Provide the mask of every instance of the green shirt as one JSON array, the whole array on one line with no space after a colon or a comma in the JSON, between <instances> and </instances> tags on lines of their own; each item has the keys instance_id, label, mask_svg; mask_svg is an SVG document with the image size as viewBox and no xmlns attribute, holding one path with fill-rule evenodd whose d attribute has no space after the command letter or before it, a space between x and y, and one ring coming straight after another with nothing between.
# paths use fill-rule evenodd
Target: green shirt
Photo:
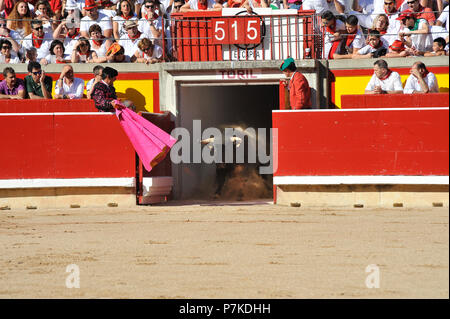
<instances>
[{"instance_id":1,"label":"green shirt","mask_svg":"<svg viewBox=\"0 0 450 319\"><path fill-rule=\"evenodd\" d=\"M41 84L34 81L31 75L29 75L25 77L25 85L28 93L32 93L41 97L44 97L42 90ZM52 78L49 76L45 76L44 80L44 84L48 92L51 94L52 90Z\"/></svg>"}]
</instances>

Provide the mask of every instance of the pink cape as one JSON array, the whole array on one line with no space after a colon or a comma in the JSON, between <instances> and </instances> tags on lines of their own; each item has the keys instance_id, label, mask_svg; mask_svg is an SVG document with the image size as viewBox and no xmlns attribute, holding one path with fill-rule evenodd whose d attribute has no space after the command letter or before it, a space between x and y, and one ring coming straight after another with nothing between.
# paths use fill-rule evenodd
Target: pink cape
<instances>
[{"instance_id":1,"label":"pink cape","mask_svg":"<svg viewBox=\"0 0 450 319\"><path fill-rule=\"evenodd\" d=\"M146 170L149 171L164 159L171 147L178 141L170 135L159 128L155 125L148 121L128 108L116 109L116 114L122 127L127 135L141 160Z\"/></svg>"}]
</instances>

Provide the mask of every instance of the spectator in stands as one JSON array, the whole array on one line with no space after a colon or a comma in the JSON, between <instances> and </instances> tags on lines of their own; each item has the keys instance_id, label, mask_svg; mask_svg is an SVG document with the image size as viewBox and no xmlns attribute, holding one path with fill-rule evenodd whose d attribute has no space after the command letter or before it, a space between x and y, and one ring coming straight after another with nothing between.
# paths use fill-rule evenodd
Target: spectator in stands
<instances>
[{"instance_id":1,"label":"spectator in stands","mask_svg":"<svg viewBox=\"0 0 450 319\"><path fill-rule=\"evenodd\" d=\"M340 35L346 33L345 24L341 21L336 19L335 15L330 11L324 11L321 16L322 23L325 28L324 43L324 58L329 59L333 59L334 53L336 53L338 49L340 44L340 40L342 39Z\"/></svg>"},{"instance_id":2,"label":"spectator in stands","mask_svg":"<svg viewBox=\"0 0 450 319\"><path fill-rule=\"evenodd\" d=\"M86 94L88 99L91 99L91 93L94 86L94 85L102 80L102 72L104 68L103 66L99 65L98 65L93 68L93 70L94 78L87 82L86 87Z\"/></svg>"},{"instance_id":3,"label":"spectator in stands","mask_svg":"<svg viewBox=\"0 0 450 319\"><path fill-rule=\"evenodd\" d=\"M117 10L117 15L113 19L113 34L116 41L120 41L118 40L126 34L126 30L122 27L126 21L139 21L134 11L132 3L130 0L122 0L119 2L119 6Z\"/></svg>"},{"instance_id":4,"label":"spectator in stands","mask_svg":"<svg viewBox=\"0 0 450 319\"><path fill-rule=\"evenodd\" d=\"M185 4L184 0L174 0L173 3L173 7L171 11L171 13L177 13L181 12L181 7ZM240 0L242 1L244 0Z\"/></svg>"},{"instance_id":5,"label":"spectator in stands","mask_svg":"<svg viewBox=\"0 0 450 319\"><path fill-rule=\"evenodd\" d=\"M222 5L217 3L213 0L190 0L184 4L181 8L180 12L186 12L204 10L217 10L217 11L221 10L223 6ZM260 0L263 1L265 0Z\"/></svg>"},{"instance_id":6,"label":"spectator in stands","mask_svg":"<svg viewBox=\"0 0 450 319\"><path fill-rule=\"evenodd\" d=\"M25 49L25 54L24 59L25 63L29 64L31 62L37 62L37 52L36 48L33 47L26 50Z\"/></svg>"},{"instance_id":7,"label":"spectator in stands","mask_svg":"<svg viewBox=\"0 0 450 319\"><path fill-rule=\"evenodd\" d=\"M106 54L109 63L115 63L130 62L130 57L126 56L124 48L116 42L111 45Z\"/></svg>"},{"instance_id":8,"label":"spectator in stands","mask_svg":"<svg viewBox=\"0 0 450 319\"><path fill-rule=\"evenodd\" d=\"M321 15L325 12L327 11L331 11L334 15L344 14L345 10L345 0L306 0L304 1L303 2L303 10L315 10L317 15Z\"/></svg>"},{"instance_id":9,"label":"spectator in stands","mask_svg":"<svg viewBox=\"0 0 450 319\"><path fill-rule=\"evenodd\" d=\"M16 55L18 53L20 49L20 45L19 44L21 41L19 34L13 30L8 29L7 27L7 23L6 18L5 20L1 14L0 16L0 40L5 39L9 40L12 45L12 52L13 50Z\"/></svg>"},{"instance_id":10,"label":"spectator in stands","mask_svg":"<svg viewBox=\"0 0 450 319\"><path fill-rule=\"evenodd\" d=\"M387 40L389 45L391 45L396 39L397 41L397 35L400 30L401 26L401 21L397 20L399 12L398 11L396 7L396 3L395 0L384 0L384 13L382 14L385 14L388 20L388 25L386 31L387 31L387 35L383 35L383 38Z\"/></svg>"},{"instance_id":11,"label":"spectator in stands","mask_svg":"<svg viewBox=\"0 0 450 319\"><path fill-rule=\"evenodd\" d=\"M21 62L17 55L15 53L12 49L12 43L7 39L0 39L0 63L16 64Z\"/></svg>"},{"instance_id":12,"label":"spectator in stands","mask_svg":"<svg viewBox=\"0 0 450 319\"><path fill-rule=\"evenodd\" d=\"M355 53L360 49L365 46L365 37L361 31L358 27L358 19L355 15L351 15L346 18L345 25L346 29L346 33L341 35L342 39L341 41L340 48L333 56L334 59L351 59L354 53Z\"/></svg>"},{"instance_id":13,"label":"spectator in stands","mask_svg":"<svg viewBox=\"0 0 450 319\"><path fill-rule=\"evenodd\" d=\"M19 34L19 38L22 39L29 35L32 31L32 27L30 23L32 19L32 15L30 9L25 1L18 1L15 5L10 15L8 15L7 28L15 31Z\"/></svg>"},{"instance_id":14,"label":"spectator in stands","mask_svg":"<svg viewBox=\"0 0 450 319\"><path fill-rule=\"evenodd\" d=\"M381 40L384 44L387 47L395 41L398 37L398 33L400 29L394 30L390 28L390 21L387 15L385 14L378 14L374 19L371 29L376 30L380 33L381 37ZM398 23L396 24L400 25L402 24L397 21ZM387 32L390 29L392 33Z\"/></svg>"},{"instance_id":15,"label":"spectator in stands","mask_svg":"<svg viewBox=\"0 0 450 319\"><path fill-rule=\"evenodd\" d=\"M69 65L65 65L63 68L59 78L55 84L55 99L79 99L83 98L84 82L82 79L74 77L73 67Z\"/></svg>"},{"instance_id":16,"label":"spectator in stands","mask_svg":"<svg viewBox=\"0 0 450 319\"><path fill-rule=\"evenodd\" d=\"M105 67L102 72L102 80L96 83L93 88L91 92L91 99L93 99L96 107L99 111L108 112L115 112L117 96L113 85L118 75L117 70L109 67Z\"/></svg>"},{"instance_id":17,"label":"spectator in stands","mask_svg":"<svg viewBox=\"0 0 450 319\"><path fill-rule=\"evenodd\" d=\"M140 40L137 46L137 50L136 50L133 58L132 59L133 62L149 64L153 64L155 63L162 62L163 56L163 51L161 47L152 43L150 39L145 38Z\"/></svg>"},{"instance_id":18,"label":"spectator in stands","mask_svg":"<svg viewBox=\"0 0 450 319\"><path fill-rule=\"evenodd\" d=\"M72 52L74 46L77 42L80 37L79 29L76 26L76 24L71 16L69 16L61 22L58 26L53 33L53 38L62 41L66 52Z\"/></svg>"},{"instance_id":19,"label":"spectator in stands","mask_svg":"<svg viewBox=\"0 0 450 319\"><path fill-rule=\"evenodd\" d=\"M252 12L254 8L265 8L269 7L268 2L267 4L266 0L245 0L242 6L244 8L250 13Z\"/></svg>"},{"instance_id":20,"label":"spectator in stands","mask_svg":"<svg viewBox=\"0 0 450 319\"><path fill-rule=\"evenodd\" d=\"M65 53L65 48L63 43L59 40L53 40L50 46L50 54L48 55L40 61L41 65L53 64L57 64L70 63L70 56L66 54Z\"/></svg>"},{"instance_id":21,"label":"spectator in stands","mask_svg":"<svg viewBox=\"0 0 450 319\"><path fill-rule=\"evenodd\" d=\"M401 80L400 75L396 72L390 70L386 61L381 59L374 62L374 73L365 90L365 94L396 94L403 93L403 89Z\"/></svg>"},{"instance_id":22,"label":"spectator in stands","mask_svg":"<svg viewBox=\"0 0 450 319\"><path fill-rule=\"evenodd\" d=\"M433 73L428 71L424 63L419 61L415 62L410 70L410 75L407 80L404 88L403 93L407 94L422 93L439 93L439 88L436 77Z\"/></svg>"},{"instance_id":23,"label":"spectator in stands","mask_svg":"<svg viewBox=\"0 0 450 319\"><path fill-rule=\"evenodd\" d=\"M435 25L431 27L431 31L433 39L435 39L439 37L446 38L448 43L449 31L449 24L450 24L448 20L449 12L449 6L447 5L440 15L436 21Z\"/></svg>"},{"instance_id":24,"label":"spectator in stands","mask_svg":"<svg viewBox=\"0 0 450 319\"><path fill-rule=\"evenodd\" d=\"M40 0L36 3L35 8L35 19L40 20L41 20L44 28L45 33L46 32L53 33L54 29L56 29L57 25L58 25L58 21L55 21L51 18L53 18L55 14L54 13L51 9L50 4L48 1L44 0Z\"/></svg>"},{"instance_id":25,"label":"spectator in stands","mask_svg":"<svg viewBox=\"0 0 450 319\"><path fill-rule=\"evenodd\" d=\"M91 50L91 46L89 40L83 37L81 37L75 45L72 51L71 58L71 62L74 63L94 63L94 58L96 61L97 57L97 53L93 50Z\"/></svg>"},{"instance_id":26,"label":"spectator in stands","mask_svg":"<svg viewBox=\"0 0 450 319\"><path fill-rule=\"evenodd\" d=\"M297 70L294 59L292 58L286 58L280 68L280 69L288 80L285 81L288 87L290 100L289 98L291 109L307 109L311 108L311 92L310 87L307 80L304 75Z\"/></svg>"},{"instance_id":27,"label":"spectator in stands","mask_svg":"<svg viewBox=\"0 0 450 319\"><path fill-rule=\"evenodd\" d=\"M96 52L97 57L93 57L93 62L98 63L103 63L107 61L106 53L112 43L111 40L107 39L102 33L101 27L97 24L90 25L89 32L91 45L90 46L92 50Z\"/></svg>"},{"instance_id":28,"label":"spectator in stands","mask_svg":"<svg viewBox=\"0 0 450 319\"><path fill-rule=\"evenodd\" d=\"M429 31L430 29L428 23L425 19L416 19L416 15L410 11L412 10L406 10L399 15L398 20L402 21L402 27L398 35L400 40L404 42L407 47L415 50L415 55L422 55L426 52L431 50L432 46L432 37Z\"/></svg>"},{"instance_id":29,"label":"spectator in stands","mask_svg":"<svg viewBox=\"0 0 450 319\"><path fill-rule=\"evenodd\" d=\"M0 82L0 99L24 99L26 96L25 84L23 80L16 78L16 75L14 69L10 67L6 67L3 71L4 80Z\"/></svg>"},{"instance_id":30,"label":"spectator in stands","mask_svg":"<svg viewBox=\"0 0 450 319\"><path fill-rule=\"evenodd\" d=\"M436 38L433 42L432 51L430 52L426 52L424 55L425 57L436 56L446 55L445 47L446 45L444 38L440 37L441 38Z\"/></svg>"},{"instance_id":31,"label":"spectator in stands","mask_svg":"<svg viewBox=\"0 0 450 319\"><path fill-rule=\"evenodd\" d=\"M44 33L44 29L42 25L42 21L38 20L32 20L31 25L32 29L32 33L23 39L22 46L23 52L31 47L35 47L37 51L37 60L39 61L47 56L49 53L50 46L52 42L52 34Z\"/></svg>"},{"instance_id":32,"label":"spectator in stands","mask_svg":"<svg viewBox=\"0 0 450 319\"><path fill-rule=\"evenodd\" d=\"M112 25L110 17L104 14L99 12L97 5L93 0L86 0L86 4L84 8L86 11L86 16L81 19L80 28L80 32L83 37L89 38L89 30L92 25L98 24L103 32L103 36L106 38L112 38Z\"/></svg>"},{"instance_id":33,"label":"spectator in stands","mask_svg":"<svg viewBox=\"0 0 450 319\"><path fill-rule=\"evenodd\" d=\"M138 29L143 35L145 37L157 42L157 43L162 45L161 41L162 33L162 16L160 16L158 12L157 5L154 1L150 0L145 0L143 4L144 12L145 12L143 16L139 21Z\"/></svg>"},{"instance_id":34,"label":"spectator in stands","mask_svg":"<svg viewBox=\"0 0 450 319\"><path fill-rule=\"evenodd\" d=\"M404 1L400 7L400 11L403 12L409 9L411 13L412 12L416 14L417 19L423 19L427 20L428 24L431 26L435 24L436 17L435 16L431 8L425 7L424 7L420 4L419 0L404 0Z\"/></svg>"},{"instance_id":35,"label":"spectator in stands","mask_svg":"<svg viewBox=\"0 0 450 319\"><path fill-rule=\"evenodd\" d=\"M375 30L369 30L368 37L368 44L362 48L357 51L355 55L353 55L353 59L374 58L378 58L387 54L388 49L382 40L379 31Z\"/></svg>"},{"instance_id":36,"label":"spectator in stands","mask_svg":"<svg viewBox=\"0 0 450 319\"><path fill-rule=\"evenodd\" d=\"M393 58L399 57L414 56L414 51L413 51L405 46L404 42L400 40L395 40L389 47L388 54L387 52L386 57Z\"/></svg>"},{"instance_id":37,"label":"spectator in stands","mask_svg":"<svg viewBox=\"0 0 450 319\"><path fill-rule=\"evenodd\" d=\"M51 99L52 97L51 93L52 89L52 77L45 75L45 72L41 69L41 65L36 62L30 62L27 67L29 75L25 77L25 81L26 89L31 100L32 99Z\"/></svg>"},{"instance_id":38,"label":"spectator in stands","mask_svg":"<svg viewBox=\"0 0 450 319\"><path fill-rule=\"evenodd\" d=\"M293 9L300 10L301 7L303 2L300 0L283 0L283 7L286 9Z\"/></svg>"},{"instance_id":39,"label":"spectator in stands","mask_svg":"<svg viewBox=\"0 0 450 319\"><path fill-rule=\"evenodd\" d=\"M144 34L141 33L138 29L138 25L137 21L136 21L129 20L124 23L124 29L126 30L126 34L119 40L119 44L124 48L125 54L128 57L129 61L133 55L134 57L139 40L145 38Z\"/></svg>"},{"instance_id":40,"label":"spectator in stands","mask_svg":"<svg viewBox=\"0 0 450 319\"><path fill-rule=\"evenodd\" d=\"M54 14L54 20L58 21L59 20L62 18L62 5L64 0L49 0L50 8L50 9Z\"/></svg>"}]
</instances>

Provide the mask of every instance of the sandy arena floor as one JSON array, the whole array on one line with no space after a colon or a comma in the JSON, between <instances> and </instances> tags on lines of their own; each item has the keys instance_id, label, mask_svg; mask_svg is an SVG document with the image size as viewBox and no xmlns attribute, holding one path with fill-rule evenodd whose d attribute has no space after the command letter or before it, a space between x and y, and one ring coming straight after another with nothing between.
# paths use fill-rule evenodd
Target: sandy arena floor
<instances>
[{"instance_id":1,"label":"sandy arena floor","mask_svg":"<svg viewBox=\"0 0 450 319\"><path fill-rule=\"evenodd\" d=\"M302 208L276 206L263 202L256 204L242 202L225 205L214 203L144 207L129 209L114 208L19 211L0 211L0 298L449 298L449 211L444 208L431 208L427 210L410 210L402 208L387 210L352 209L348 210L309 210ZM66 266L76 264L80 271L80 288L66 289ZM380 272L380 288L368 289L365 283L367 275L366 266L376 263Z\"/></svg>"}]
</instances>

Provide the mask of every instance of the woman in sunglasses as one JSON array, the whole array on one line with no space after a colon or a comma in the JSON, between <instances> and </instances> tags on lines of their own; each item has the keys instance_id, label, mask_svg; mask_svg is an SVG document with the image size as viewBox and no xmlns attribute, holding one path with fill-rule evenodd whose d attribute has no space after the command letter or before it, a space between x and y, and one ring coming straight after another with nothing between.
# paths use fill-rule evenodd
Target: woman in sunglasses
<instances>
[{"instance_id":1,"label":"woman in sunglasses","mask_svg":"<svg viewBox=\"0 0 450 319\"><path fill-rule=\"evenodd\" d=\"M13 30L8 29L6 19L4 19L0 14L0 40L2 39L6 39L10 41L12 45L12 49L15 53L19 52L20 48L19 43L21 39L20 38L19 34Z\"/></svg>"},{"instance_id":2,"label":"woman in sunglasses","mask_svg":"<svg viewBox=\"0 0 450 319\"><path fill-rule=\"evenodd\" d=\"M94 58L97 58L97 55L95 51L91 50L90 42L87 38L81 37L75 45L72 51L71 58L71 62L74 63L94 63Z\"/></svg>"},{"instance_id":3,"label":"woman in sunglasses","mask_svg":"<svg viewBox=\"0 0 450 319\"><path fill-rule=\"evenodd\" d=\"M134 62L139 63L152 64L157 63L162 61L163 52L161 47L152 43L149 39L143 37L139 42L137 46L137 50L131 60Z\"/></svg>"},{"instance_id":4,"label":"woman in sunglasses","mask_svg":"<svg viewBox=\"0 0 450 319\"><path fill-rule=\"evenodd\" d=\"M20 63L20 59L17 56L12 50L12 45L10 41L6 39L0 39L0 63L8 63L13 64Z\"/></svg>"},{"instance_id":5,"label":"woman in sunglasses","mask_svg":"<svg viewBox=\"0 0 450 319\"><path fill-rule=\"evenodd\" d=\"M19 35L21 39L22 39L29 35L32 31L31 25L30 23L32 19L32 15L27 3L28 2L22 1L18 1L15 5L12 12L8 17L7 26L8 29L16 31Z\"/></svg>"}]
</instances>

